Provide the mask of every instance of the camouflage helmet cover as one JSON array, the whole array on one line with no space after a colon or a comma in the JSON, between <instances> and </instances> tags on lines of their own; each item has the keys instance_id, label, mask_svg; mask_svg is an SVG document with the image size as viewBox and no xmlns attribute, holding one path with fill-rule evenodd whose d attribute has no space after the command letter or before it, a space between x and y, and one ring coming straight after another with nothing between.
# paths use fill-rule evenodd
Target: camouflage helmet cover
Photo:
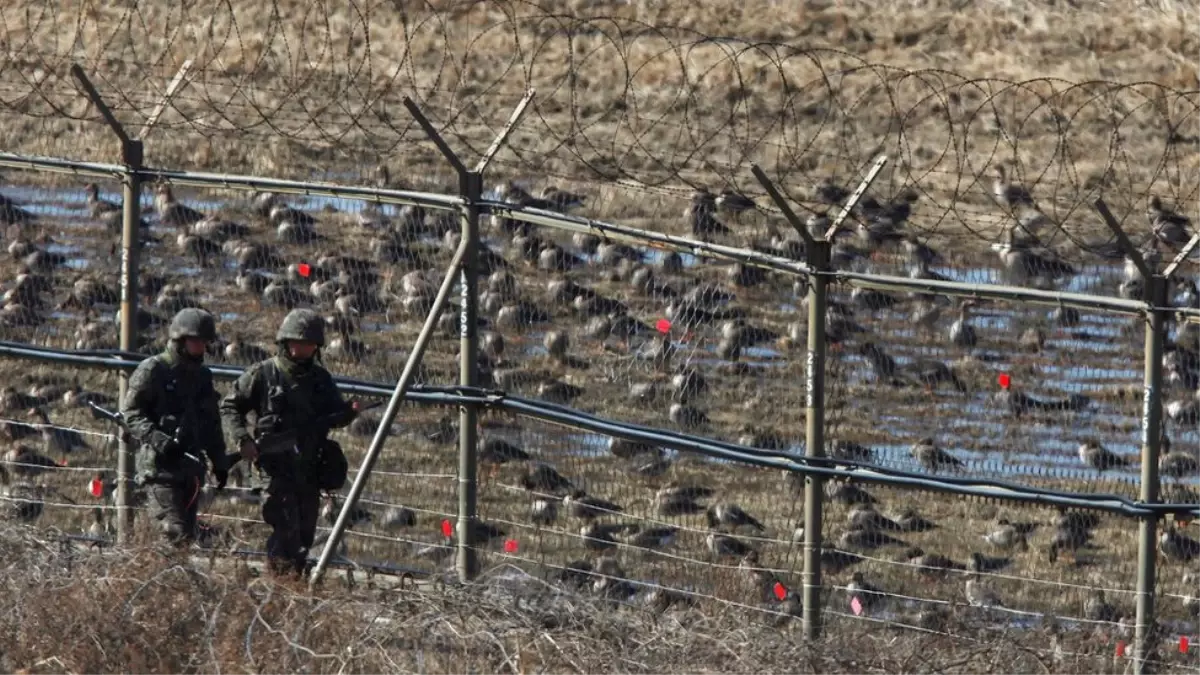
<instances>
[{"instance_id":1,"label":"camouflage helmet cover","mask_svg":"<svg viewBox=\"0 0 1200 675\"><path fill-rule=\"evenodd\" d=\"M174 340L182 339L191 337L200 338L206 341L214 341L217 337L215 320L212 314L205 310L197 308L185 308L177 313L173 318L169 327L169 339Z\"/></svg>"},{"instance_id":2,"label":"camouflage helmet cover","mask_svg":"<svg viewBox=\"0 0 1200 675\"><path fill-rule=\"evenodd\" d=\"M325 336L325 321L320 315L310 309L294 309L282 321L276 336L276 342L283 342L289 340L293 340L313 342L320 347L324 346Z\"/></svg>"}]
</instances>

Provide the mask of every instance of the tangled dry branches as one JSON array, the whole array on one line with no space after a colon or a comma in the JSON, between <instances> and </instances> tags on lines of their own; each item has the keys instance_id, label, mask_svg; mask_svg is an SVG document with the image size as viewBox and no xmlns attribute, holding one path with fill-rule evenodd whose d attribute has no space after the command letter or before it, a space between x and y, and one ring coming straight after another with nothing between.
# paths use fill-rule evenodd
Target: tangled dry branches
<instances>
[{"instance_id":1,"label":"tangled dry branches","mask_svg":"<svg viewBox=\"0 0 1200 675\"><path fill-rule=\"evenodd\" d=\"M381 590L368 583L351 587L333 582L311 593L304 585L255 577L242 566L196 565L153 549L97 553L62 545L30 530L6 529L0 533L5 599L0 614L0 668L7 672L539 672L949 672L1105 672L1114 666L1104 649L1089 655L1049 646L1047 634L1004 635L1001 639L966 639L945 634L900 632L878 624L836 626L819 644L805 644L795 630L796 622L750 610L693 608L656 612L644 607L618 606L589 595L575 594L511 568L494 570L477 585L433 590Z\"/></svg>"}]
</instances>

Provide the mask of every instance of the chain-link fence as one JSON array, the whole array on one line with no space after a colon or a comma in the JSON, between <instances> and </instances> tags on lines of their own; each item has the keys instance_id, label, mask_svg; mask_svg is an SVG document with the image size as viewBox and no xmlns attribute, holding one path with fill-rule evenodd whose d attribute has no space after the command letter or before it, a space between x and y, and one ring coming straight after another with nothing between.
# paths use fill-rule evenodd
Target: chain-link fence
<instances>
[{"instance_id":1,"label":"chain-link fence","mask_svg":"<svg viewBox=\"0 0 1200 675\"><path fill-rule=\"evenodd\" d=\"M145 356L164 348L165 323L182 307L206 307L220 319L210 363L242 367L272 355L279 320L293 307L314 307L327 319L326 365L384 397L406 364L475 213L481 233L462 271L479 285L444 306L411 382L428 390L465 383L460 354L478 333L476 385L405 403L349 519L344 557L438 574L476 554L486 563L514 563L571 588L664 610L711 604L781 625L898 626L935 633L955 644L984 644L1003 632L1041 667L1111 668L1112 654L1144 636L1148 658L1170 668L1190 665L1170 641L1193 629L1199 591L1189 568L1200 555L1185 512L1200 502L1200 349L1194 262L1182 253L1192 236L1185 205L1194 198L1195 92L1187 85L999 79L875 65L841 52L732 40L620 17L569 18L523 2L462 5L484 19L479 29L391 7L325 31L355 44L396 12L411 54L376 49L351 76L278 60L279 40L311 58L304 22L222 8L209 23L218 34L261 18L280 38L213 40L183 71L183 89L170 93L182 34L154 38L150 63L112 46L101 59L75 59L57 48L0 75L5 150L0 212L11 258L0 321L8 380L1 396L10 515L67 531L109 536L117 452L116 433L87 413L87 399L116 407L116 370L75 368L124 346ZM232 544L257 549L264 532L256 499L236 479L227 492L204 494L205 519ZM511 80L485 88L424 77L436 61L460 74L497 67L495 53L542 54L498 71ZM336 436L359 468L384 414L376 409ZM99 121L105 109L147 145L122 144L123 167L34 157L113 158L119 145ZM138 309L128 346L120 340L121 264L140 248L130 268ZM0 11L36 51L64 25ZM540 89L524 119L485 151L529 85ZM849 198L826 269L813 252ZM141 182L139 222L127 229L121 190ZM860 199L849 196L879 153L890 161ZM146 168L150 165L299 178L320 184ZM809 414L819 418L824 458L806 458ZM770 200L748 166L758 160L787 199ZM819 613L801 608L805 575L817 574ZM177 17L139 6L125 17L185 23L187 3ZM442 161L450 147L466 166L492 159L485 177ZM814 318L827 336L823 360L808 347ZM809 313L816 282L829 282L825 312ZM810 409L813 367L825 373L818 407ZM559 31L572 37L552 73L542 63L559 49ZM101 94L81 97L76 60ZM805 545L820 542L819 566L805 570ZM459 438L460 419L477 426L477 444ZM329 502L323 529L335 521L346 496ZM806 482L824 511L805 512ZM460 454L469 449L478 461L460 476ZM98 21L98 8L80 17L77 32ZM421 125L404 91L433 119Z\"/></svg>"},{"instance_id":2,"label":"chain-link fence","mask_svg":"<svg viewBox=\"0 0 1200 675\"><path fill-rule=\"evenodd\" d=\"M709 603L763 613L769 622L799 620L804 569L804 473L821 466L836 472L821 483L821 616L825 622L881 621L975 642L997 631L1042 631L1082 660L1132 641L1138 565L1136 522L1101 505L1123 497L1136 507L1144 398L1138 385L1145 320L1129 312L1079 309L1079 294L1062 293L1059 305L1011 300L968 284L913 288L914 279L834 269L825 316L825 450L833 463L770 464L803 458L809 268L804 244L794 237L767 251L707 244L564 215L576 197L547 191L541 203L511 205L513 185L494 193L478 251L479 391L503 390L518 408L478 401L477 506L470 546L486 563L516 562L577 589L664 607ZM165 323L180 307L203 306L217 314L222 338L210 357L215 366L246 366L271 354L278 321L293 306L315 307L328 318L327 364L340 376L376 383L377 396L398 376L461 235L453 198L409 196L424 206L381 204L398 193L365 198L348 188L313 186L311 190L358 197L286 198L225 178L211 194L193 187L202 177L159 171L137 279L139 352L161 349ZM90 399L115 407L116 372L63 369L79 353L111 354L117 343L113 274L95 269L115 245L111 226L81 197L38 187L18 201L33 221L12 229L55 233L47 239L14 235L11 253L20 260L4 321L11 357L25 344L42 363L8 359L14 371L3 397L12 516L92 537L111 535L116 436L83 405ZM433 574L454 568L460 507L458 411L445 405L404 404L367 488L354 505L338 558ZM1194 418L1188 414L1192 349L1185 314L1169 334L1164 383L1163 502L1195 503ZM1157 596L1159 643L1182 630L1195 603L1186 571L1195 536L1169 523L1160 551ZM218 541L254 550L265 533L258 500L236 473L228 491L203 495L203 513ZM448 385L458 380L459 307L447 306L418 367L417 384ZM337 436L357 468L382 415L374 410ZM989 497L945 483L933 494L901 486L892 476L961 479L994 488ZM1005 501L1004 490L1042 490L1059 509L1033 508L1028 493ZM344 504L330 497L322 520L322 542ZM629 439L630 427L664 435L661 442ZM679 210L689 219L707 213L696 198ZM1080 630L1101 636L1104 650L1079 640ZM1161 644L1147 657L1175 664ZM116 197L110 186L89 200Z\"/></svg>"}]
</instances>

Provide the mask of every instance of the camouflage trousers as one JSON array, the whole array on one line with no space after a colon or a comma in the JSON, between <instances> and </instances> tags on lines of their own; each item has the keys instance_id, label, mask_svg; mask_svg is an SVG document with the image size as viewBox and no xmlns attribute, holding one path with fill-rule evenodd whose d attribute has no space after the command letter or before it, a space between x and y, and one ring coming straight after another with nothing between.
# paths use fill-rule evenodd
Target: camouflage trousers
<instances>
[{"instance_id":1,"label":"camouflage trousers","mask_svg":"<svg viewBox=\"0 0 1200 675\"><path fill-rule=\"evenodd\" d=\"M147 485L150 501L154 507L154 519L158 524L160 530L169 543L177 546L186 545L194 541L197 531L197 520L201 491L203 487L201 480L193 478L184 481L165 483L154 483Z\"/></svg>"},{"instance_id":2,"label":"camouflage trousers","mask_svg":"<svg viewBox=\"0 0 1200 675\"><path fill-rule=\"evenodd\" d=\"M276 573L292 573L303 574L306 569L309 551L314 541L320 508L320 491L315 487L285 476L272 476L266 491L266 497L262 509L263 520L273 529L266 543L269 568Z\"/></svg>"}]
</instances>

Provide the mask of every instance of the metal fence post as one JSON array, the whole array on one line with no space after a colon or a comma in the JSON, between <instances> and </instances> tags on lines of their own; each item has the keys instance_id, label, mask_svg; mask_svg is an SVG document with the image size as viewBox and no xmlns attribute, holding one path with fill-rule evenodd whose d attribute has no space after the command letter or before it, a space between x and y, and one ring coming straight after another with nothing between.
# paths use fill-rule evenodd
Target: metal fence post
<instances>
[{"instance_id":1,"label":"metal fence post","mask_svg":"<svg viewBox=\"0 0 1200 675\"><path fill-rule=\"evenodd\" d=\"M112 112L78 63L72 65L71 72L84 94L95 107L119 140L123 167L123 212L121 240L121 255L119 348L124 352L136 351L138 344L139 257L141 242L141 217L142 171L144 167L144 139L155 126L171 100L186 82L186 77L192 63L189 59L183 65L169 84L142 129L138 139L131 138ZM129 498L132 460L132 450L125 434L120 434L117 467L117 483L115 493L117 541L121 545L127 542L132 532L132 515ZM130 371L122 370L119 375L118 401L123 401L127 390Z\"/></svg>"},{"instance_id":2,"label":"metal fence post","mask_svg":"<svg viewBox=\"0 0 1200 675\"><path fill-rule=\"evenodd\" d=\"M512 113L508 121L473 169L469 171L415 103L408 96L402 102L458 174L460 191L463 202L461 217L462 237L460 244L463 253L461 266L460 363L459 383L465 387L476 387L478 382L478 268L477 259L480 242L479 219L483 188L483 174L490 162L516 127L536 92L530 88ZM460 406L459 429L458 506L456 568L460 581L466 583L477 575L479 567L474 535L477 521L477 432L478 406L473 404Z\"/></svg>"},{"instance_id":3,"label":"metal fence post","mask_svg":"<svg viewBox=\"0 0 1200 675\"><path fill-rule=\"evenodd\" d=\"M826 321L828 278L831 246L827 240L814 240L808 251L808 262L814 272L809 276L808 293L808 327L806 361L806 437L805 454L807 458L816 459L825 457L824 422L825 398ZM823 479L809 475L805 480L804 511L805 544L803 562L803 602L802 625L806 639L813 640L819 637L821 629L820 594L821 582L821 566L820 557L823 528Z\"/></svg>"},{"instance_id":4,"label":"metal fence post","mask_svg":"<svg viewBox=\"0 0 1200 675\"><path fill-rule=\"evenodd\" d=\"M452 291L455 276L465 258L468 248L465 241L460 244L449 265L445 276L395 387L358 472L336 520L321 555L310 576L310 584L318 584L350 522L350 514L354 511L385 442L392 424L403 402L411 381L437 325L437 321Z\"/></svg>"},{"instance_id":5,"label":"metal fence post","mask_svg":"<svg viewBox=\"0 0 1200 675\"><path fill-rule=\"evenodd\" d=\"M466 253L461 271L460 359L459 383L465 387L476 387L478 382L478 290L479 202L482 197L482 175L474 170L460 175L460 190L465 202L461 217L463 245ZM459 421L458 514L457 532L459 540L456 555L456 568L460 581L467 582L474 578L479 570L474 533L477 516L477 438L478 408L474 405L462 405L460 409Z\"/></svg>"},{"instance_id":6,"label":"metal fence post","mask_svg":"<svg viewBox=\"0 0 1200 675\"><path fill-rule=\"evenodd\" d=\"M851 195L822 238L814 237L796 215L780 192L757 164L751 166L752 172L788 221L805 242L806 257L810 272L808 279L808 326L806 360L806 431L805 458L818 459L825 457L825 381L827 296L831 259L831 239L874 180L887 161L886 156L880 156L865 178ZM802 583L802 626L806 639L816 640L821 634L821 610L820 606L822 530L823 526L823 479L810 475L805 477L804 520L804 545Z\"/></svg>"},{"instance_id":7,"label":"metal fence post","mask_svg":"<svg viewBox=\"0 0 1200 675\"><path fill-rule=\"evenodd\" d=\"M1161 436L1163 351L1165 332L1165 313L1168 279L1165 275L1154 274L1145 278L1146 301L1151 305L1145 326L1144 371L1140 502L1154 503L1159 501L1159 461ZM1157 551L1157 517L1145 517L1139 520L1138 537L1138 563L1135 634L1133 654L1133 674L1140 675L1150 650L1155 620L1155 598Z\"/></svg>"},{"instance_id":8,"label":"metal fence post","mask_svg":"<svg viewBox=\"0 0 1200 675\"><path fill-rule=\"evenodd\" d=\"M1170 280L1181 264L1200 243L1200 235L1193 236L1176 257L1161 273L1151 267L1125 234L1103 200L1098 198L1093 205L1144 278L1144 299L1148 306L1145 327L1144 350L1144 377L1140 501L1143 505L1160 502L1160 484L1159 463L1162 436L1162 401L1163 359ZM1139 522L1136 618L1132 665L1133 675L1141 675L1156 637L1155 585L1156 581L1158 514L1141 518Z\"/></svg>"},{"instance_id":9,"label":"metal fence post","mask_svg":"<svg viewBox=\"0 0 1200 675\"><path fill-rule=\"evenodd\" d=\"M74 64L71 69L72 74L89 100L97 109L118 138L121 148L121 160L126 170L123 174L123 215L121 241L120 301L121 313L119 336L119 348L126 352L135 351L138 341L137 319L138 307L138 261L140 245L140 211L141 178L138 172L143 168L143 143L130 137L79 65ZM132 461L130 444L125 434L120 434L117 463L117 482L115 492L117 543L127 543L132 533L132 523L129 498ZM123 402L128 388L129 372L122 370L119 375L118 398Z\"/></svg>"}]
</instances>

